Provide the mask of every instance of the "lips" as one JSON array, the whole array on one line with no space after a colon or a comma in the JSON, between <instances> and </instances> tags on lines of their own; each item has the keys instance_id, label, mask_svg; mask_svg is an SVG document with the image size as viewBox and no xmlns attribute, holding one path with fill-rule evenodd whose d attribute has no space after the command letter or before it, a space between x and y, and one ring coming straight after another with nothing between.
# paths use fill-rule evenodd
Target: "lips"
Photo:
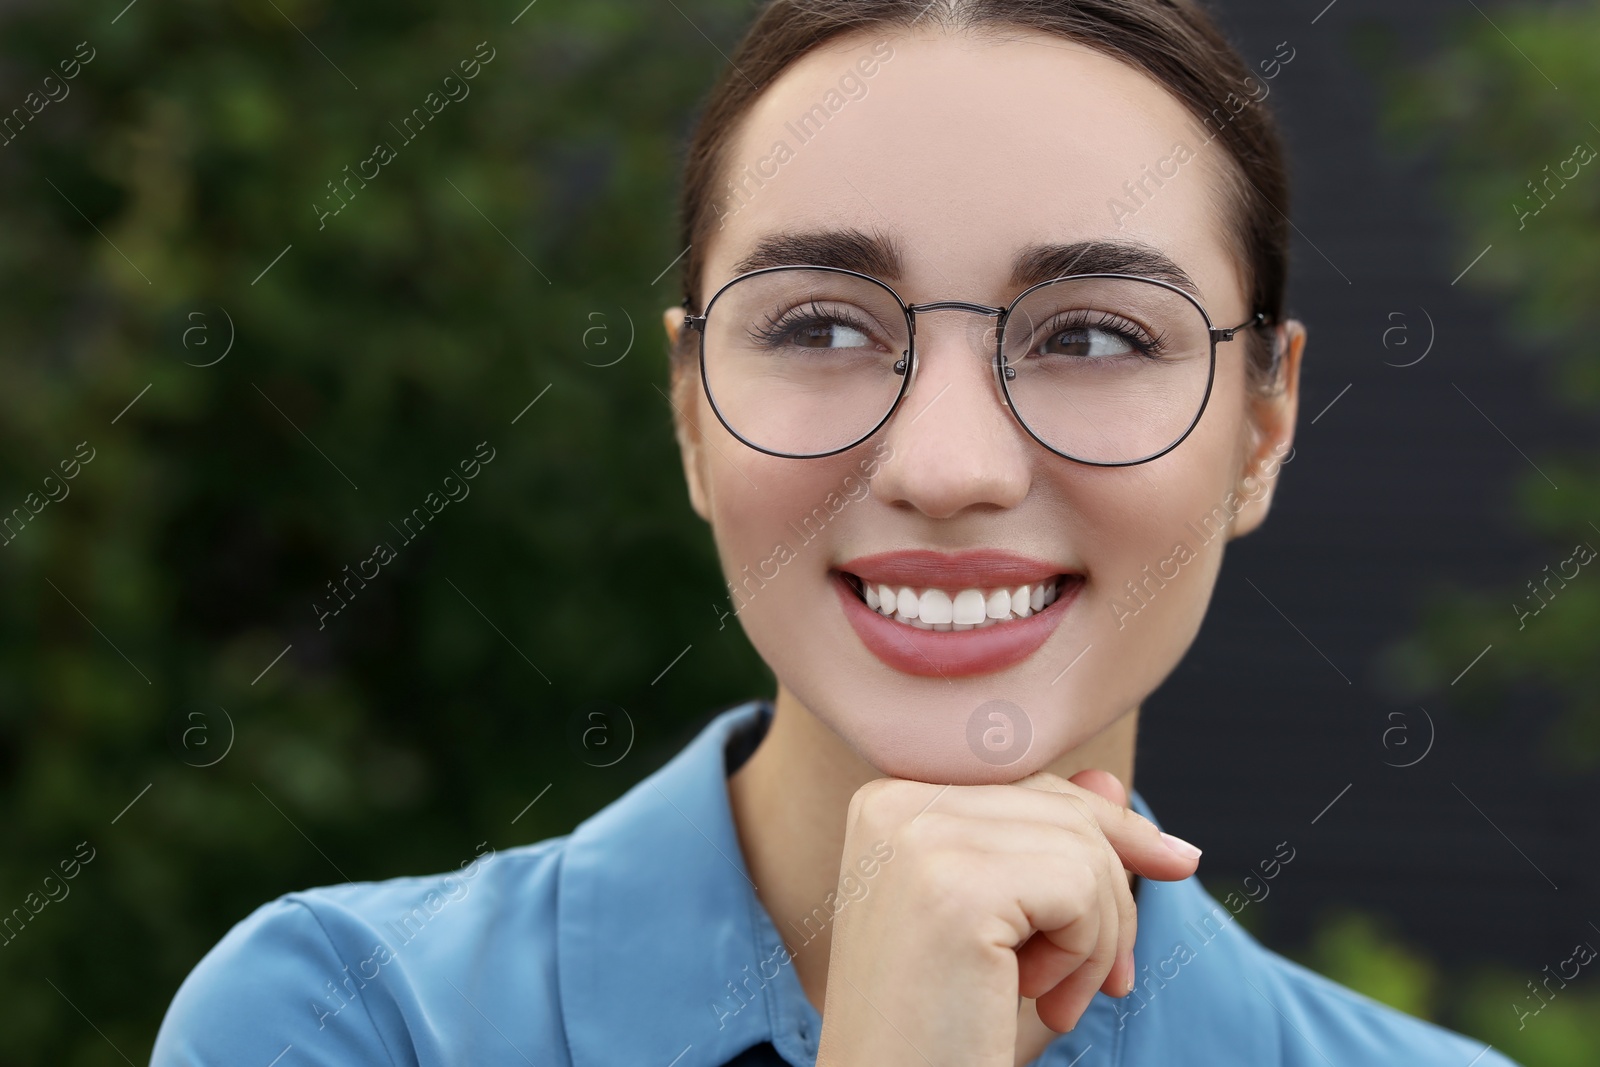
<instances>
[{"instance_id":1,"label":"lips","mask_svg":"<svg viewBox=\"0 0 1600 1067\"><path fill-rule=\"evenodd\" d=\"M978 549L956 554L950 554L927 550L896 551L858 557L838 565L837 570L856 575L867 581L898 586L955 588L1013 586L1047 580L1058 574L1071 573L1071 569L1043 560L995 549Z\"/></svg>"},{"instance_id":2,"label":"lips","mask_svg":"<svg viewBox=\"0 0 1600 1067\"><path fill-rule=\"evenodd\" d=\"M920 550L876 554L845 561L829 574L847 619L868 650L890 667L911 675L948 678L995 672L1020 663L1040 648L1059 625L1084 583L1083 576L1061 565L1000 550L983 549L954 554ZM945 632L917 629L887 617L867 605L861 591L864 583L917 588L980 589L1053 583L1060 579L1056 600L1025 618L1011 618L979 628Z\"/></svg>"}]
</instances>

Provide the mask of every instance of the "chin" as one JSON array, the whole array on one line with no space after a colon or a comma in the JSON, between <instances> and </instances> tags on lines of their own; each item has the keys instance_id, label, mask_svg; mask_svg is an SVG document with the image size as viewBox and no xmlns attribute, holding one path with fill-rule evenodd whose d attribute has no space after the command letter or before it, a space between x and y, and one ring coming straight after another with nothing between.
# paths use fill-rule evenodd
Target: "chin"
<instances>
[{"instance_id":1,"label":"chin","mask_svg":"<svg viewBox=\"0 0 1600 1067\"><path fill-rule=\"evenodd\" d=\"M1030 753L1012 764L996 766L974 759L969 752L949 752L935 758L917 757L906 759L892 753L882 759L872 758L871 754L862 754L883 776L942 785L979 785L1010 784L1049 766L1053 758Z\"/></svg>"},{"instance_id":2,"label":"chin","mask_svg":"<svg viewBox=\"0 0 1600 1067\"><path fill-rule=\"evenodd\" d=\"M1090 722L1072 712L1069 693L1051 694L1058 703L1047 711L1038 698L1027 702L1033 710L1024 712L1022 703L985 694L961 695L942 692L937 700L918 701L918 711L864 718L860 699L830 700L825 696L811 707L819 720L882 776L939 784L966 785L1011 783L1046 768L1121 715L1113 711Z\"/></svg>"}]
</instances>

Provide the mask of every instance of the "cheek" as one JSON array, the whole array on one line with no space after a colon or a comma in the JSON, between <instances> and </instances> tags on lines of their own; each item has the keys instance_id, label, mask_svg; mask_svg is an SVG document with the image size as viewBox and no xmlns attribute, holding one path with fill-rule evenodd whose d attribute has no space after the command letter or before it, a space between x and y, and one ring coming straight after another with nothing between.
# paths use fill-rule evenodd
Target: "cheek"
<instances>
[{"instance_id":1,"label":"cheek","mask_svg":"<svg viewBox=\"0 0 1600 1067\"><path fill-rule=\"evenodd\" d=\"M715 447L705 449L703 469L709 488L713 532L726 580L732 585L732 602L748 630L757 619L799 618L803 610L816 610L811 601L828 588L821 578L831 560L837 557L838 531L869 498L862 496L859 462L870 450L864 446L838 456L806 460L787 460L758 453L729 435L702 401L706 422L701 423Z\"/></svg>"},{"instance_id":2,"label":"cheek","mask_svg":"<svg viewBox=\"0 0 1600 1067\"><path fill-rule=\"evenodd\" d=\"M1134 484L1107 487L1103 492L1082 494L1092 519L1085 540L1085 557L1091 568L1091 580L1081 594L1089 633L1121 666L1142 665L1134 674L1143 677L1163 661L1169 670L1198 629L1218 573L1231 520L1225 486L1232 484L1204 465L1183 461L1197 458L1192 452L1182 459L1153 461Z\"/></svg>"},{"instance_id":3,"label":"cheek","mask_svg":"<svg viewBox=\"0 0 1600 1067\"><path fill-rule=\"evenodd\" d=\"M750 643L783 686L800 696L804 704L848 740L853 732L848 721L837 718L838 708L859 716L859 680L849 682L846 661L868 674L892 681L861 646L845 622L827 569L868 543L867 535L856 533L871 527L875 499L862 493L861 461L871 454L869 445L827 459L785 460L761 455L729 437L718 444L733 462L712 454L714 535L727 586L719 610L733 612Z\"/></svg>"},{"instance_id":4,"label":"cheek","mask_svg":"<svg viewBox=\"0 0 1600 1067\"><path fill-rule=\"evenodd\" d=\"M1178 448L1160 459L1136 467L1093 472L1075 479L1069 498L1083 524L1077 539L1092 577L1080 595L1082 614L1074 620L1081 646L1093 646L1074 673L1083 672L1077 683L1096 705L1130 707L1145 698L1177 665L1199 630L1218 575L1232 522L1249 498L1237 490L1244 404L1220 401L1242 387L1235 374L1225 373L1219 353L1218 385L1200 423Z\"/></svg>"}]
</instances>

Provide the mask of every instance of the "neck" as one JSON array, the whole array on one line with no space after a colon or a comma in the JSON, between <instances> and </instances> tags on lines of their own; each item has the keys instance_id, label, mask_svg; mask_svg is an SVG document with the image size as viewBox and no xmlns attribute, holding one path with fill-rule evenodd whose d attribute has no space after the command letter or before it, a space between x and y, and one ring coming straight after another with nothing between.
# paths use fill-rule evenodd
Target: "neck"
<instances>
[{"instance_id":1,"label":"neck","mask_svg":"<svg viewBox=\"0 0 1600 1067\"><path fill-rule=\"evenodd\" d=\"M751 757L729 779L730 804L745 860L759 897L787 945L802 989L820 1015L825 997L832 928L800 925L838 886L849 801L860 785L883 776L780 685L769 730ZM1139 708L1134 707L1096 735L1044 768L1063 778L1092 767L1107 770L1133 790L1133 754ZM1019 1017L1018 1064L1029 1062L1056 1034L1037 1019L1031 1000L1023 1000Z\"/></svg>"}]
</instances>

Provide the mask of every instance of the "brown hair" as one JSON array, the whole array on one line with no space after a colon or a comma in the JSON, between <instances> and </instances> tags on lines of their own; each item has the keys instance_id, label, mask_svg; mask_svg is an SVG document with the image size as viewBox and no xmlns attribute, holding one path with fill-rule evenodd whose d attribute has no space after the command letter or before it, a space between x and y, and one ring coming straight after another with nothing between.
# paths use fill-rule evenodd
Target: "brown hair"
<instances>
[{"instance_id":1,"label":"brown hair","mask_svg":"<svg viewBox=\"0 0 1600 1067\"><path fill-rule=\"evenodd\" d=\"M727 152L741 121L760 94L789 66L827 41L845 34L881 30L908 32L923 24L954 32L1016 28L1039 31L1072 40L1135 67L1165 87L1228 150L1224 193L1233 225L1226 230L1250 295L1251 309L1281 322L1288 262L1288 186L1281 141L1271 114L1257 101L1235 109L1227 107L1252 81L1251 71L1194 0L918 0L768 0L734 51L727 67L710 92L692 131L685 158L680 205L682 243L688 246L681 276L685 307L699 309L706 246L715 223ZM1246 331L1248 382L1259 391L1277 387L1278 347L1264 339L1265 329ZM686 372L696 359L697 334L684 329L672 357L675 371ZM693 374L678 373L678 381L692 380Z\"/></svg>"}]
</instances>

